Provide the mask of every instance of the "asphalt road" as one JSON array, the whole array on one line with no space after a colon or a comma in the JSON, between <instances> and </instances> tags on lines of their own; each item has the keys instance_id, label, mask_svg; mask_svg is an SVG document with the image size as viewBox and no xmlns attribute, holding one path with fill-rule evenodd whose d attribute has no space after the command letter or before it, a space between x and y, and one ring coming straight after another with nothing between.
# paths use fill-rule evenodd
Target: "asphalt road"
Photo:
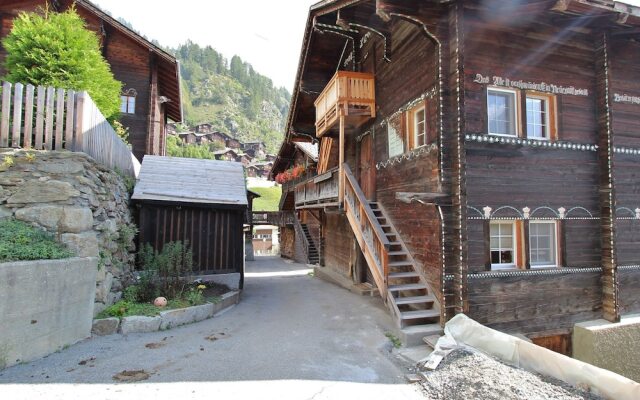
<instances>
[{"instance_id":1,"label":"asphalt road","mask_svg":"<svg viewBox=\"0 0 640 400\"><path fill-rule=\"evenodd\" d=\"M94 398L203 398L318 399L362 398L377 399L424 399L415 386L406 384L404 378L405 371L393 362L388 353L390 344L384 333L392 331L392 322L380 299L362 297L311 276L304 265L286 262L276 257L267 257L248 263L245 288L240 304L218 317L190 325L154 333L94 337L40 360L0 371L0 392L8 398ZM124 370L143 370L150 375L146 380L137 383L115 384L113 376Z\"/></svg>"}]
</instances>

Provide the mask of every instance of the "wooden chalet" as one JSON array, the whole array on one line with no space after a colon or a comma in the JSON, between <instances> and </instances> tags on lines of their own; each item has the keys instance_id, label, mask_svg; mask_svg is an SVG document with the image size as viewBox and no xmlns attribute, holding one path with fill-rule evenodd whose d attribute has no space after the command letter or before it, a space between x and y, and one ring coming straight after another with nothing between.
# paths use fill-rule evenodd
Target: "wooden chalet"
<instances>
[{"instance_id":1,"label":"wooden chalet","mask_svg":"<svg viewBox=\"0 0 640 400\"><path fill-rule=\"evenodd\" d=\"M296 164L290 145L312 139L320 141L317 174L284 189L282 210L296 212L298 225L311 220L319 228L317 243L319 270L351 285L369 282L376 287L406 336L436 330L456 313L465 313L477 321L500 330L522 334L563 352L568 349L568 335L576 322L603 318L616 322L620 315L640 311L640 201L640 30L640 8L608 0L534 0L523 2L464 0L325 0L310 8L283 146L271 176ZM310 246L304 227L296 230L295 241Z\"/></svg>"},{"instance_id":2,"label":"wooden chalet","mask_svg":"<svg viewBox=\"0 0 640 400\"><path fill-rule=\"evenodd\" d=\"M194 254L194 274L200 276L228 274L234 286L242 287L244 272L244 224L248 218L248 197L254 197L246 188L242 167L240 163L175 157L145 156L132 198L139 210L139 244L150 243L154 249L161 250L166 243L177 241L188 242Z\"/></svg>"},{"instance_id":3,"label":"wooden chalet","mask_svg":"<svg viewBox=\"0 0 640 400\"><path fill-rule=\"evenodd\" d=\"M188 131L190 132L181 132L177 133L179 139L185 144L196 144L198 140L198 136L193 132Z\"/></svg>"},{"instance_id":4,"label":"wooden chalet","mask_svg":"<svg viewBox=\"0 0 640 400\"><path fill-rule=\"evenodd\" d=\"M230 148L226 148L218 151L213 152L214 156L217 160L230 161L235 161L239 158L237 152Z\"/></svg>"},{"instance_id":5,"label":"wooden chalet","mask_svg":"<svg viewBox=\"0 0 640 400\"><path fill-rule=\"evenodd\" d=\"M242 150L256 158L261 159L266 155L266 145L262 142L246 142L241 145Z\"/></svg>"},{"instance_id":6,"label":"wooden chalet","mask_svg":"<svg viewBox=\"0 0 640 400\"><path fill-rule=\"evenodd\" d=\"M225 146L231 149L237 150L241 150L242 148L242 144L238 139L230 137L228 137L225 141Z\"/></svg>"},{"instance_id":7,"label":"wooden chalet","mask_svg":"<svg viewBox=\"0 0 640 400\"><path fill-rule=\"evenodd\" d=\"M167 121L182 122L181 94L178 61L174 57L124 25L87 0L8 0L0 2L0 41L11 31L13 20L21 11L31 12L41 10L46 4L51 10L64 11L75 4L77 12L86 22L88 29L96 32L101 42L103 55L109 64L116 79L123 83L121 114L120 120L124 126L129 128L129 138L134 155L141 161L144 154L162 155L166 153L166 127ZM0 45L0 76L4 75L3 65L5 50Z\"/></svg>"}]
</instances>

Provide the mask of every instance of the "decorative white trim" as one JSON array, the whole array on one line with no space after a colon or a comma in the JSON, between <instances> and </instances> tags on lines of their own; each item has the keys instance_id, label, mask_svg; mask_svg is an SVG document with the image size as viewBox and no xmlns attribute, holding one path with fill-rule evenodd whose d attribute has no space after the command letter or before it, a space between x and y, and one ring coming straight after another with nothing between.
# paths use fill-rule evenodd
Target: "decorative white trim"
<instances>
[{"instance_id":1,"label":"decorative white trim","mask_svg":"<svg viewBox=\"0 0 640 400\"><path fill-rule=\"evenodd\" d=\"M397 156L391 158L387 160L376 163L376 169L379 170L383 168L386 168L395 164L399 164L406 160L410 160L418 157L423 154L426 154L438 149L438 145L436 143L432 143L421 147L413 149L410 151Z\"/></svg>"},{"instance_id":2,"label":"decorative white trim","mask_svg":"<svg viewBox=\"0 0 640 400\"><path fill-rule=\"evenodd\" d=\"M594 144L583 144L564 141L552 141L535 139L521 138L507 136L488 134L465 134L465 140L471 142L494 144L519 145L541 148L562 149L580 151L596 151L598 146ZM640 150L638 150L638 154L640 154Z\"/></svg>"}]
</instances>

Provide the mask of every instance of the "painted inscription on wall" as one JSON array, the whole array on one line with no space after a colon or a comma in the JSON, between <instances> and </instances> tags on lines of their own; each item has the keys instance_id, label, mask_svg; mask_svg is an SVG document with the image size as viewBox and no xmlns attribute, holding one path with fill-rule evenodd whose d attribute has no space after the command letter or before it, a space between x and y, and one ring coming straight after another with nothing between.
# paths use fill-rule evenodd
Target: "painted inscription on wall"
<instances>
[{"instance_id":1,"label":"painted inscription on wall","mask_svg":"<svg viewBox=\"0 0 640 400\"><path fill-rule=\"evenodd\" d=\"M624 94L622 94L614 93L614 102L621 103L640 105L640 97L636 96L631 96Z\"/></svg>"},{"instance_id":2,"label":"painted inscription on wall","mask_svg":"<svg viewBox=\"0 0 640 400\"><path fill-rule=\"evenodd\" d=\"M514 80L507 78L496 76L491 77L480 74L476 74L474 80L475 83L504 87L538 91L555 94L582 96L589 96L589 89L584 89L576 88L572 86L567 87L543 82L538 83L534 82L529 82L521 80Z\"/></svg>"}]
</instances>

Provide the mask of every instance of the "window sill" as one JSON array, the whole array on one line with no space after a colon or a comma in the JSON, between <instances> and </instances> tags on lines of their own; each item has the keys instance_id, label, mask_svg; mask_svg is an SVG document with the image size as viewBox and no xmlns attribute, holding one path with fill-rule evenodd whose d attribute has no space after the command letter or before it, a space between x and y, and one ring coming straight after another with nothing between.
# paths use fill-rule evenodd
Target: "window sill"
<instances>
[{"instance_id":1,"label":"window sill","mask_svg":"<svg viewBox=\"0 0 640 400\"><path fill-rule=\"evenodd\" d=\"M533 270L549 270L563 268L559 266L550 266L531 266L529 270L524 268L513 266L508 266L500 267L492 266L492 269L487 271L480 271L476 273L478 274L500 272L526 271Z\"/></svg>"}]
</instances>

